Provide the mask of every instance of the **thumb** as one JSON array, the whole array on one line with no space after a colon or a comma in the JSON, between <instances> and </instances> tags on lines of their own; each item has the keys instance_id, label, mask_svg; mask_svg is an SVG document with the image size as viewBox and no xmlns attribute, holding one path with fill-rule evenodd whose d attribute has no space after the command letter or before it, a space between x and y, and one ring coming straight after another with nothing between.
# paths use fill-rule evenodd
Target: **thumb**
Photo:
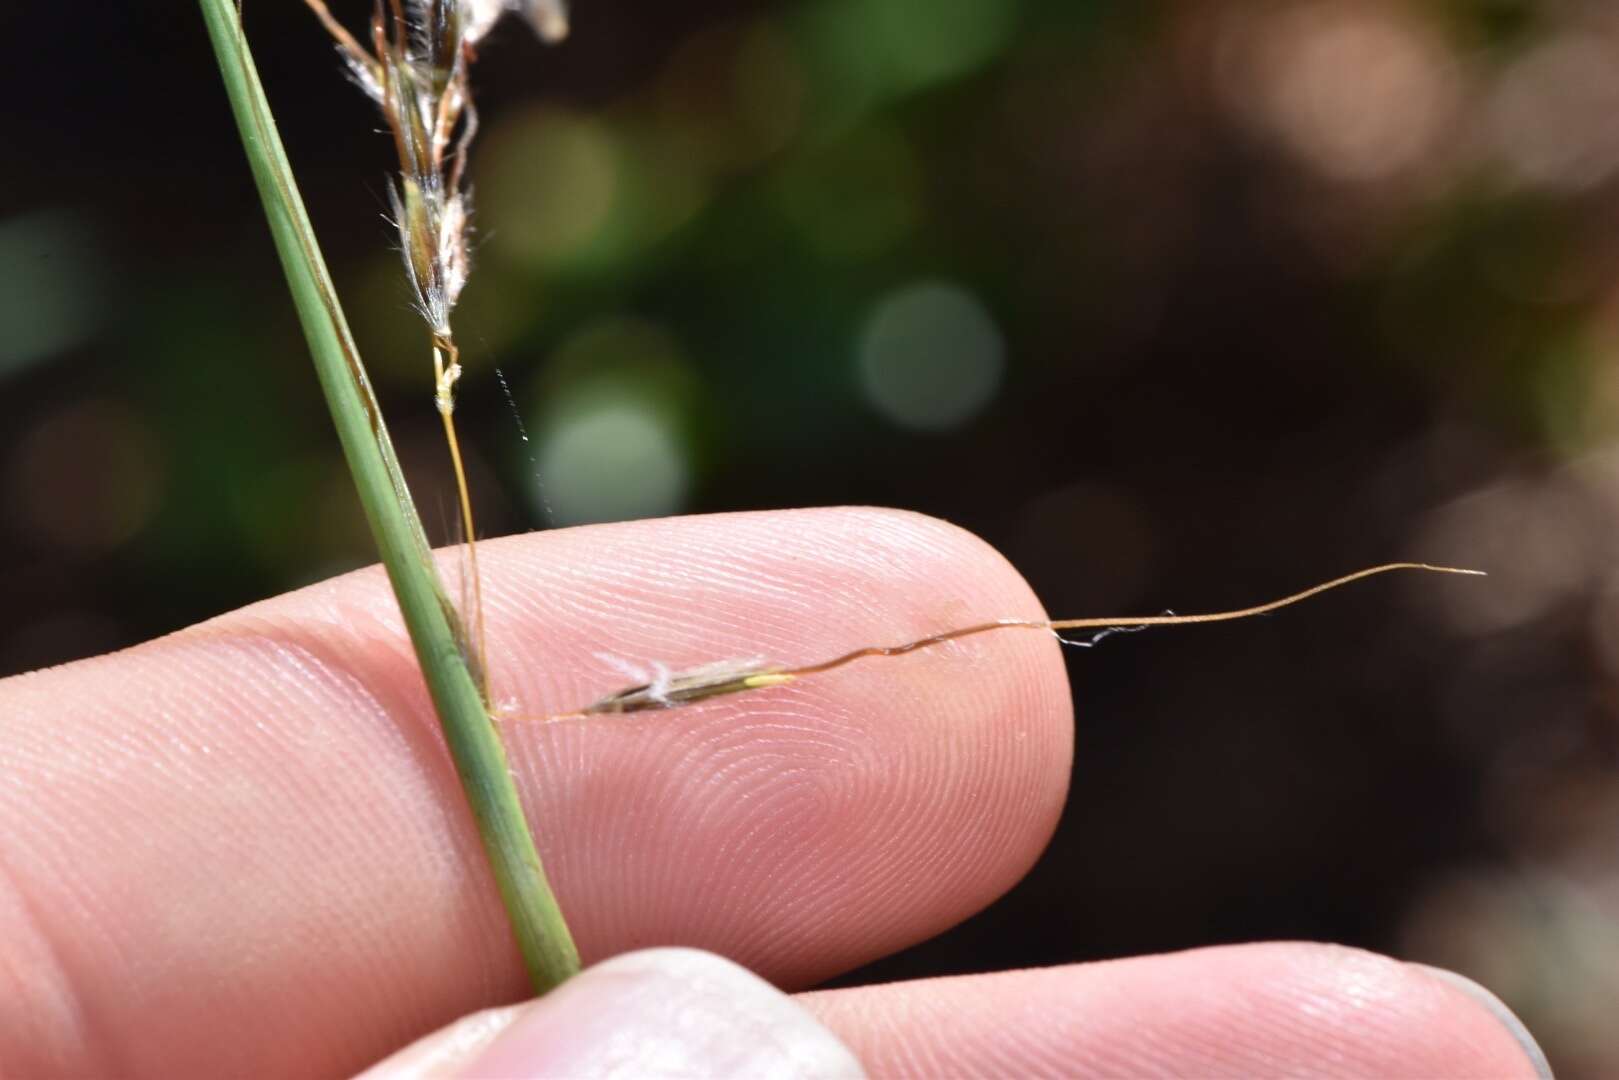
<instances>
[{"instance_id":1,"label":"thumb","mask_svg":"<svg viewBox=\"0 0 1619 1080\"><path fill-rule=\"evenodd\" d=\"M624 954L591 967L540 1000L471 1015L415 1043L364 1074L364 1080L398 1080L450 1076L474 1078L641 1076L670 1077L859 1077L865 1075L853 1053L826 1028L778 989L729 960L693 948L662 948Z\"/></svg>"}]
</instances>

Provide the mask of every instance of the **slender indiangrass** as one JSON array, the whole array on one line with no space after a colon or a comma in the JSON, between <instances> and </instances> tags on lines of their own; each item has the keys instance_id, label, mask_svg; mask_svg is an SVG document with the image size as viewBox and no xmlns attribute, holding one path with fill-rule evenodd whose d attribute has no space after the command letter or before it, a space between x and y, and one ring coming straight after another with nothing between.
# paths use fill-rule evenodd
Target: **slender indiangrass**
<instances>
[{"instance_id":1,"label":"slender indiangrass","mask_svg":"<svg viewBox=\"0 0 1619 1080\"><path fill-rule=\"evenodd\" d=\"M329 277L248 48L236 0L199 0L223 79L290 288L347 461L427 683L527 969L536 990L543 993L579 970L577 951L543 872L489 708L481 647L471 637L443 588L365 371ZM453 251L429 256L413 280L426 314L432 326L437 394L448 431L453 432L443 400L453 389L457 367L448 334L448 312L459 289ZM415 238L439 248L440 239L464 230L464 205L455 198L465 146L448 152L455 183L434 189L430 180L400 195L402 228L425 230ZM420 86L394 90L396 106L409 108L410 125L422 123L421 161L445 160L446 145L433 149L440 130L421 109ZM464 59L449 58L449 68L430 70L440 108L465 91ZM485 3L470 6L485 30L505 6ZM427 42L390 43L409 68ZM561 11L551 3L530 3L524 8L536 20ZM444 12L446 4L412 4L412 12ZM458 49L471 50L463 29ZM407 246L407 261L423 254ZM378 77L403 78L397 70ZM363 84L371 71L356 72Z\"/></svg>"},{"instance_id":2,"label":"slender indiangrass","mask_svg":"<svg viewBox=\"0 0 1619 1080\"><path fill-rule=\"evenodd\" d=\"M395 145L401 171L390 197L406 273L427 332L436 401L456 479L468 561L468 610L458 613L442 586L368 382L313 236L246 45L236 0L200 0L275 239L356 484L406 621L533 981L542 992L578 970L578 956L548 885L518 803L491 711L473 511L453 416L461 364L450 319L468 275L469 196L465 184L468 149L479 124L468 81L477 45L505 12L518 12L547 40L558 40L568 29L561 0L375 0L366 45L333 16L323 0L303 0L334 39L352 78L379 108ZM649 673L620 665L635 683L555 720L673 708L824 674L867 658L898 657L978 634L1015 629L1045 631L1070 644L1090 645L1108 634L1157 626L1211 623L1266 614L1366 577L1401 570L1473 575L1481 572L1416 563L1392 563L1358 571L1274 601L1243 609L1206 614L1035 620L1003 619L961 626L895 645L866 645L820 661L796 666L757 659L724 661L678 671L653 663ZM1097 631L1085 642L1062 637L1073 630Z\"/></svg>"}]
</instances>

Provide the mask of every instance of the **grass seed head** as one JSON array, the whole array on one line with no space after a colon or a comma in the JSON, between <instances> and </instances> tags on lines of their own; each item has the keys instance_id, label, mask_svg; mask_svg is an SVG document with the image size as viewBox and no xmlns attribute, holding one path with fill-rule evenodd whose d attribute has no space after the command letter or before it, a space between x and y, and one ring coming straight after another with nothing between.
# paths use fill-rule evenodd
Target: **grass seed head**
<instances>
[{"instance_id":1,"label":"grass seed head","mask_svg":"<svg viewBox=\"0 0 1619 1080\"><path fill-rule=\"evenodd\" d=\"M468 147L478 125L469 85L469 69L476 56L475 47L508 11L522 15L544 41L559 41L567 32L567 16L563 0L375 0L367 47L331 15L324 0L304 0L335 40L353 80L378 107L395 142L401 174L389 193L406 273L418 311L428 324L435 345L455 357L450 317L470 273L470 200L464 181Z\"/></svg>"}]
</instances>

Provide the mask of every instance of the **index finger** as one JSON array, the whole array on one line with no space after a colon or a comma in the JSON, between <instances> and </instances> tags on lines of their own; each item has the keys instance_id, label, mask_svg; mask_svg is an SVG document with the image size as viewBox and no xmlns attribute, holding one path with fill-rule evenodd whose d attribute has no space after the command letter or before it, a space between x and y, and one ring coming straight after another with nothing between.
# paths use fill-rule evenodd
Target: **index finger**
<instances>
[{"instance_id":1,"label":"index finger","mask_svg":"<svg viewBox=\"0 0 1619 1080\"><path fill-rule=\"evenodd\" d=\"M9 945L0 972L0 1056L14 1072L328 1071L356 1067L468 1010L525 994L517 956L393 604L379 573L368 570L245 610L136 650L0 684L0 934ZM692 944L724 953L779 982L802 985L933 934L989 902L1023 873L1051 833L1067 790L1072 709L1055 644L1039 635L999 635L672 712L554 724L508 722L510 758L547 867L586 960L646 944ZM483 547L495 689L528 714L571 710L623 684L611 658L679 667L743 655L807 662L859 644L899 642L985 616L1039 618L1039 606L1019 577L983 543L938 521L885 511L833 510L647 522L517 538Z\"/></svg>"}]
</instances>

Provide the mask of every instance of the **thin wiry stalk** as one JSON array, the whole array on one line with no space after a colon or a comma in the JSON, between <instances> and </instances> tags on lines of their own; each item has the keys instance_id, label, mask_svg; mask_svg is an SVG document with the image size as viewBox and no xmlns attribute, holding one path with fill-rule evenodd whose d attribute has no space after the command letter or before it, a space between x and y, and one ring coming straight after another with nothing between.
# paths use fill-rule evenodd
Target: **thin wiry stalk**
<instances>
[{"instance_id":1,"label":"thin wiry stalk","mask_svg":"<svg viewBox=\"0 0 1619 1080\"><path fill-rule=\"evenodd\" d=\"M542 868L468 646L465 630L441 583L382 418L313 233L247 45L236 0L199 0L246 152L345 456L416 652L527 969L536 990L542 993L579 971L578 954Z\"/></svg>"}]
</instances>

